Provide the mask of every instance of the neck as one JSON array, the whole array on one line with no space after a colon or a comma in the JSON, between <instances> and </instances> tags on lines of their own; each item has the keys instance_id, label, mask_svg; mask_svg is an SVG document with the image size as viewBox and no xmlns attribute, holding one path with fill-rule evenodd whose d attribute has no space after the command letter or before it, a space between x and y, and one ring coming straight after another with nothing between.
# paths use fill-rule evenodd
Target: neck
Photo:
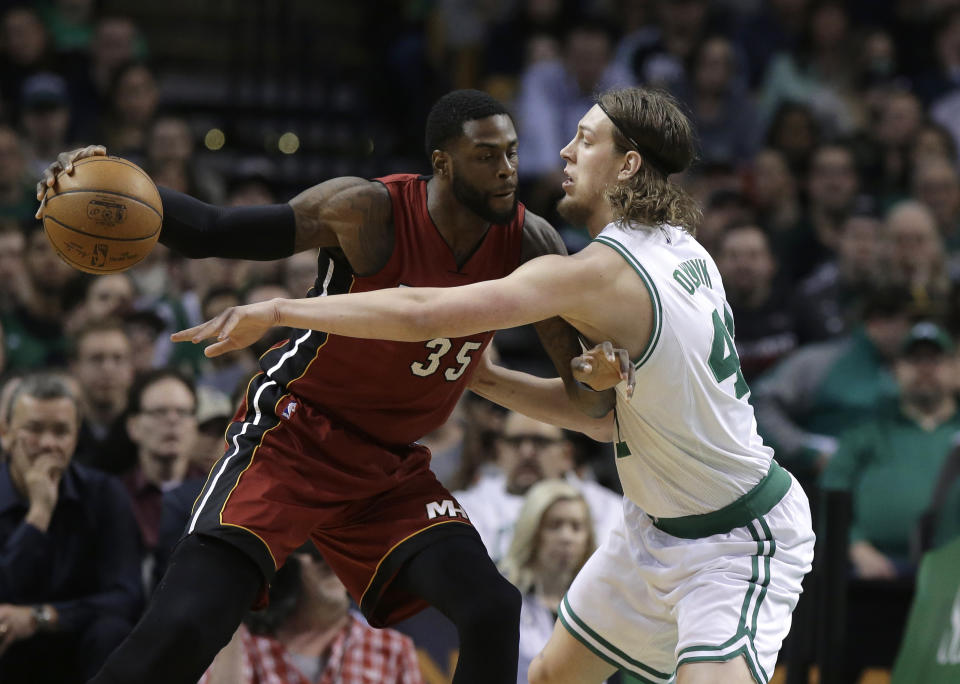
<instances>
[{"instance_id":1,"label":"neck","mask_svg":"<svg viewBox=\"0 0 960 684\"><path fill-rule=\"evenodd\" d=\"M938 402L920 402L905 400L901 401L901 407L904 414L916 422L926 431L932 431L951 418L956 411L956 402L952 395L947 394Z\"/></svg>"},{"instance_id":2,"label":"neck","mask_svg":"<svg viewBox=\"0 0 960 684\"><path fill-rule=\"evenodd\" d=\"M534 592L543 605L556 612L563 596L569 587L575 574L574 572L566 571L559 572L540 572L534 584Z\"/></svg>"},{"instance_id":3,"label":"neck","mask_svg":"<svg viewBox=\"0 0 960 684\"><path fill-rule=\"evenodd\" d=\"M302 655L319 657L325 652L349 620L347 608L329 614L307 603L302 604L297 610L277 631L276 637L291 651Z\"/></svg>"},{"instance_id":4,"label":"neck","mask_svg":"<svg viewBox=\"0 0 960 684\"><path fill-rule=\"evenodd\" d=\"M189 463L187 458L176 457L170 458L168 454L154 453L141 453L139 461L146 480L159 487L171 482L179 482L184 479Z\"/></svg>"},{"instance_id":5,"label":"neck","mask_svg":"<svg viewBox=\"0 0 960 684\"><path fill-rule=\"evenodd\" d=\"M106 429L117 417L122 412L123 406L123 397L118 399L114 398L101 402L86 401L86 418L89 423L99 428Z\"/></svg>"},{"instance_id":6,"label":"neck","mask_svg":"<svg viewBox=\"0 0 960 684\"><path fill-rule=\"evenodd\" d=\"M586 226L591 238L596 238L605 227L613 221L613 216L612 212L604 201L604 209L596 213L587 221Z\"/></svg>"},{"instance_id":7,"label":"neck","mask_svg":"<svg viewBox=\"0 0 960 684\"><path fill-rule=\"evenodd\" d=\"M473 212L465 209L454 196L452 191L445 182L435 176L427 182L427 202L428 212L436 227L447 243L455 252L457 247L466 243L472 244L488 230L490 224Z\"/></svg>"}]
</instances>

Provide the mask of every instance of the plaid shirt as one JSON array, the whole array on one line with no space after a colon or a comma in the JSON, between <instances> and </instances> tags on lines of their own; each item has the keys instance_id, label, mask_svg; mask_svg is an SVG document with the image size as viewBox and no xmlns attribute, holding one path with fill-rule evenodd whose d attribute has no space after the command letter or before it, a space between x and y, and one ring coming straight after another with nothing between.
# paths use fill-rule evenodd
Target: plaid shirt
<instances>
[{"instance_id":1,"label":"plaid shirt","mask_svg":"<svg viewBox=\"0 0 960 684\"><path fill-rule=\"evenodd\" d=\"M328 648L328 658L317 684L423 684L414 645L410 638L394 630L372 628L351 612L350 619ZM241 624L241 632L244 684L313 684L294 665L285 646L271 637L253 635ZM209 671L200 679L200 684L208 684Z\"/></svg>"}]
</instances>

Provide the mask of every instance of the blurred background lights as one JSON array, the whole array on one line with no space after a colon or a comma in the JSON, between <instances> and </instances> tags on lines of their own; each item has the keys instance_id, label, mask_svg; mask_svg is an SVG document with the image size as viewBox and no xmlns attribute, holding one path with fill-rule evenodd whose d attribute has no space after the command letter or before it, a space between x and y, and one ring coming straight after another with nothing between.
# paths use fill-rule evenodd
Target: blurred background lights
<instances>
[{"instance_id":1,"label":"blurred background lights","mask_svg":"<svg viewBox=\"0 0 960 684\"><path fill-rule=\"evenodd\" d=\"M223 131L217 128L213 128L207 132L204 139L204 143L207 149L214 151L221 149L225 143L225 135Z\"/></svg>"},{"instance_id":2,"label":"blurred background lights","mask_svg":"<svg viewBox=\"0 0 960 684\"><path fill-rule=\"evenodd\" d=\"M278 147L280 151L285 154L293 154L298 150L300 143L298 136L292 132L286 132L281 135L278 141Z\"/></svg>"}]
</instances>

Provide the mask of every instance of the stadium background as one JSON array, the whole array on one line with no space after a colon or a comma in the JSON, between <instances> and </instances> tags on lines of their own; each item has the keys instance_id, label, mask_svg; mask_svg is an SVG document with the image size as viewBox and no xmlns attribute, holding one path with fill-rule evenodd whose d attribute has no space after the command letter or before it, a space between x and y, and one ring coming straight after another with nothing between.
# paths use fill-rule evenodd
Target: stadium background
<instances>
[{"instance_id":1,"label":"stadium background","mask_svg":"<svg viewBox=\"0 0 960 684\"><path fill-rule=\"evenodd\" d=\"M4 2L0 74L0 286L6 375L69 365L71 338L93 314L91 278L29 263L37 229L32 185L56 152L95 142L144 166L158 181L217 204L284 201L311 184L339 175L375 176L429 169L422 148L423 123L431 102L452 88L482 88L504 100L515 114L520 139L521 199L557 224L572 252L585 245L586 235L555 216L559 151L598 86L632 83L666 88L679 99L700 129L699 162L678 180L697 196L704 208L701 239L720 264L738 323L737 345L751 386L769 381L776 396L776 364L814 345L857 335L865 304L877 292L903 291L910 317L935 320L956 336L960 251L960 195L956 148L960 131L960 3L949 0L713 0L437 0L329 2L322 0L59 0L28 4ZM311 278L309 260L254 267L211 261L195 266L160 248L108 302L109 311L135 327L140 368L174 364L225 395L250 368L249 358L215 368L193 351L168 348L162 334L275 285L297 295ZM880 633L870 637L878 668L890 668L913 588L910 572L882 587L850 585L850 597L878 610L862 620ZM496 336L503 362L535 373L550 371L530 331L518 330ZM793 640L795 660L822 661L829 646L816 640L813 629L836 616L828 601L818 599L797 622L806 632ZM432 657L431 682L450 668L444 627L429 622L411 627ZM807 446L777 454L782 463L803 472L811 497L819 502L817 456L832 449ZM489 434L453 463L437 464L461 486L489 459ZM578 458L602 482L616 489L608 451L579 438ZM868 406L849 422L832 427L831 440L872 417ZM30 293L40 290L59 299L59 306L37 310ZM809 405L793 419L801 426L818 408ZM856 647L855 628L845 638Z\"/></svg>"}]
</instances>

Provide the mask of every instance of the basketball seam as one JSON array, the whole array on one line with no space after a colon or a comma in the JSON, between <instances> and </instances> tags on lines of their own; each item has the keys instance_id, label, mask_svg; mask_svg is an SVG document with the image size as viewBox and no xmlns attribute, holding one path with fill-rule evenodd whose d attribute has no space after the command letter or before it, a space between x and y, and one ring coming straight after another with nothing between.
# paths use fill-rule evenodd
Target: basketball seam
<instances>
[{"instance_id":1,"label":"basketball seam","mask_svg":"<svg viewBox=\"0 0 960 684\"><path fill-rule=\"evenodd\" d=\"M77 229L65 224L53 217L45 215L44 220L49 219L62 227L73 232L86 236L108 241L138 242L150 239L160 231L160 226L152 233L145 236L132 238L124 237L115 237L90 233Z\"/></svg>"},{"instance_id":2,"label":"basketball seam","mask_svg":"<svg viewBox=\"0 0 960 684\"><path fill-rule=\"evenodd\" d=\"M133 169L153 183L153 179L142 169L138 166L122 158L113 156L98 156L82 159L74 163L73 166L75 167L89 163L107 161L120 163Z\"/></svg>"},{"instance_id":3,"label":"basketball seam","mask_svg":"<svg viewBox=\"0 0 960 684\"><path fill-rule=\"evenodd\" d=\"M73 189L58 192L46 201L48 206L59 197L71 194L82 193L86 192L104 195L114 195L128 199L137 203L147 208L152 211L162 220L162 214L149 204L134 196L111 190L81 189Z\"/></svg>"}]
</instances>

